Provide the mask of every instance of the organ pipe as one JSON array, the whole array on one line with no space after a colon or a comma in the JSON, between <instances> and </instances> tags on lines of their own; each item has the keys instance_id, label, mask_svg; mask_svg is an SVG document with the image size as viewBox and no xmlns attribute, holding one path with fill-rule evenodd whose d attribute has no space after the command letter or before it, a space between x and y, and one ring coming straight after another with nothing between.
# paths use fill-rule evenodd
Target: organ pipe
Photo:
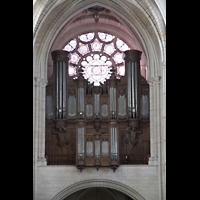
<instances>
[{"instance_id":1,"label":"organ pipe","mask_svg":"<svg viewBox=\"0 0 200 200\"><path fill-rule=\"evenodd\" d=\"M55 74L55 118L58 119L66 119L66 80L68 68L68 60L69 60L68 56L68 52L61 50L57 50L52 52L52 58L54 62Z\"/></svg>"},{"instance_id":2,"label":"organ pipe","mask_svg":"<svg viewBox=\"0 0 200 200\"><path fill-rule=\"evenodd\" d=\"M127 81L128 95L128 118L130 119L139 118L139 81L140 65L140 61L142 52L137 50L128 50L124 52L125 54L125 60Z\"/></svg>"}]
</instances>

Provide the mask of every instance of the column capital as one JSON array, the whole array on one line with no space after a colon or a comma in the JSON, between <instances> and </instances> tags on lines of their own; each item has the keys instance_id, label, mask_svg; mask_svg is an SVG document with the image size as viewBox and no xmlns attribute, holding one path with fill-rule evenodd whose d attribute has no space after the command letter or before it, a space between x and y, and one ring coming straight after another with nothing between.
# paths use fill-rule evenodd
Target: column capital
<instances>
[{"instance_id":1,"label":"column capital","mask_svg":"<svg viewBox=\"0 0 200 200\"><path fill-rule=\"evenodd\" d=\"M34 80L35 88L37 86L46 87L47 83L48 85L48 80L35 77Z\"/></svg>"},{"instance_id":2,"label":"column capital","mask_svg":"<svg viewBox=\"0 0 200 200\"><path fill-rule=\"evenodd\" d=\"M69 59L68 54L69 56L69 52L62 50L56 50L52 52L51 53L53 62L54 61L63 61L68 62Z\"/></svg>"},{"instance_id":3,"label":"column capital","mask_svg":"<svg viewBox=\"0 0 200 200\"><path fill-rule=\"evenodd\" d=\"M124 58L126 62L130 61L134 61L134 62L142 60L141 59L142 52L138 50L128 50L124 52L125 56L125 58Z\"/></svg>"},{"instance_id":4,"label":"column capital","mask_svg":"<svg viewBox=\"0 0 200 200\"><path fill-rule=\"evenodd\" d=\"M148 80L147 81L150 86L154 84L155 83L160 83L161 76L157 76L157 77L148 78Z\"/></svg>"}]
</instances>

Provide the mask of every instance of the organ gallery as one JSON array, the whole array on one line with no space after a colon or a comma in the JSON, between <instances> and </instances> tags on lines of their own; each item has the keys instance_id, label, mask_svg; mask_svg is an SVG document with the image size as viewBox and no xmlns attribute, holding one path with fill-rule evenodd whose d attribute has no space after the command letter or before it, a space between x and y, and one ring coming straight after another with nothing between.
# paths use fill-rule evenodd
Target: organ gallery
<instances>
[{"instance_id":1,"label":"organ gallery","mask_svg":"<svg viewBox=\"0 0 200 200\"><path fill-rule=\"evenodd\" d=\"M98 32L81 34L67 43L63 50L56 50L51 52L53 63L53 75L49 78L46 90L46 111L45 156L47 159L47 165L75 165L81 172L85 167L92 166L98 170L102 167L111 167L114 171L121 165L148 164L148 160L150 156L150 133L149 110L149 86L146 80L141 74L140 63L142 51L130 49L127 44L120 39L111 34Z\"/></svg>"}]
</instances>

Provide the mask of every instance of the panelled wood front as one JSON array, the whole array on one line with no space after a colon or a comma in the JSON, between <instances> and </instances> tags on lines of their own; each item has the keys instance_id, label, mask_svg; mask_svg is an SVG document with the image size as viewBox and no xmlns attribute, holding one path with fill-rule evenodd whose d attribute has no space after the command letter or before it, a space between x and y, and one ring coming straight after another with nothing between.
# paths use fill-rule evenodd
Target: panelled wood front
<instances>
[{"instance_id":1,"label":"panelled wood front","mask_svg":"<svg viewBox=\"0 0 200 200\"><path fill-rule=\"evenodd\" d=\"M66 73L66 87L61 87L66 89L65 96L61 99L57 98L56 89L56 82L58 78L55 73L48 81L46 89L46 122L45 153L48 165L76 165L81 171L88 166L94 166L98 169L102 166L110 166L114 171L121 164L148 164L148 160L150 152L150 136L149 113L149 86L143 76L139 73L137 90L138 89L137 99L134 102L140 112L134 115L134 103L132 106L132 119L128 114L128 97L127 76L127 72L120 80L115 78L115 71L112 72L111 78L99 86L94 86L90 84L83 78L81 68L78 72L78 79L74 79ZM58 56L54 52L54 73L56 71L57 61L65 61L66 65L66 72L68 72L68 65L65 52L64 58L61 51ZM84 148L78 156L78 142L78 130L84 130ZM66 101L66 107L62 111L56 107L58 99L60 103ZM78 99L80 88L84 93L84 101ZM79 113L78 109L80 102L84 113ZM116 100L115 105L110 100L111 96ZM112 140L116 141L117 145L112 147ZM114 151L114 158L111 157L111 151ZM126 58L126 73L127 71L127 62ZM111 130L114 131L112 137ZM80 159L81 155L84 159ZM79 117L84 115L84 118ZM84 129L78 129L82 127ZM110 148L116 148L113 150Z\"/></svg>"}]
</instances>

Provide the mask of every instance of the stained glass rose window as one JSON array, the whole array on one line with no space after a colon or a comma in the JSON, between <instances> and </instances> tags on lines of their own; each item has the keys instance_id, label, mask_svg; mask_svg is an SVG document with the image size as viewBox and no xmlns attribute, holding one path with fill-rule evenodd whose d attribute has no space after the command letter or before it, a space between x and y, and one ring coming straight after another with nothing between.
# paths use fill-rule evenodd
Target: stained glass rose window
<instances>
[{"instance_id":1,"label":"stained glass rose window","mask_svg":"<svg viewBox=\"0 0 200 200\"><path fill-rule=\"evenodd\" d=\"M126 43L122 40L111 34L102 32L89 32L91 33L86 33L79 36L73 39L66 44L63 50L71 52L70 57L68 71L69 76L73 76L75 80L77 77L77 68L82 67L83 71L83 75L85 79L87 79L90 83L94 83L95 86L99 86L101 82L103 84L106 80L110 78L111 74L111 70L112 68L116 69L116 76L119 80L120 77L125 75L125 69L123 56L123 52L130 49Z\"/></svg>"}]
</instances>

